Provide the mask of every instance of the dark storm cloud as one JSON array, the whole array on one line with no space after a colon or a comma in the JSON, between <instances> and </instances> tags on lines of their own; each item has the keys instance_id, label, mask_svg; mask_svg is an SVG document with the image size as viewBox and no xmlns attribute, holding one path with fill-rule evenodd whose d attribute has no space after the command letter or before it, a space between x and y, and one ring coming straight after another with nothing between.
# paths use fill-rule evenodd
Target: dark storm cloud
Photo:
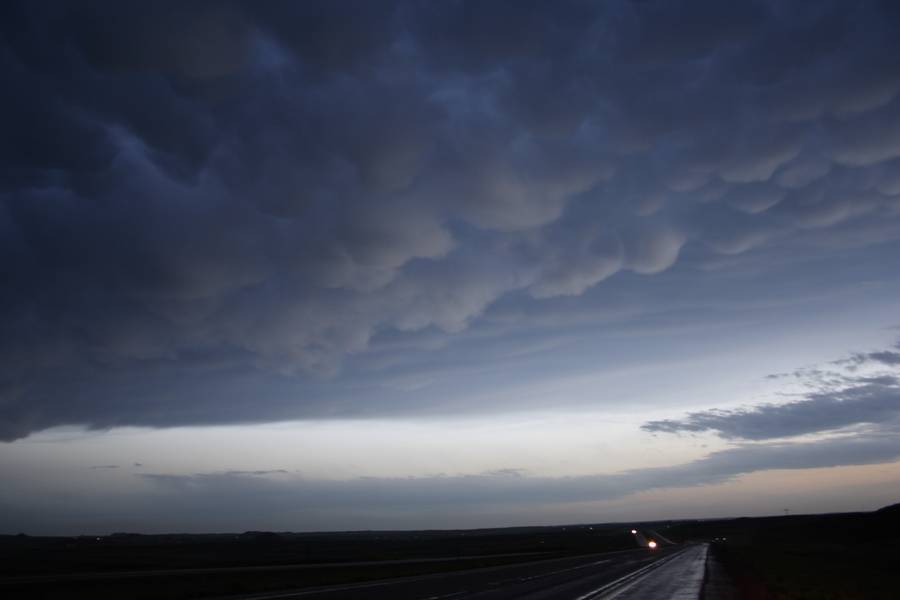
<instances>
[{"instance_id":1,"label":"dark storm cloud","mask_svg":"<svg viewBox=\"0 0 900 600\"><path fill-rule=\"evenodd\" d=\"M838 391L808 394L805 400L780 404L765 404L742 410L716 410L691 413L685 419L652 421L642 426L645 431L670 433L714 431L723 438L761 440L808 434L855 425L894 421L900 417L900 379L890 378L885 381L859 385Z\"/></svg>"},{"instance_id":2,"label":"dark storm cloud","mask_svg":"<svg viewBox=\"0 0 900 600\"><path fill-rule=\"evenodd\" d=\"M659 433L688 433L713 432L726 439L764 440L817 433L852 426L900 423L900 378L893 370L858 375L858 367L865 363L894 366L900 363L892 359L896 353L888 351L866 353L856 353L832 364L847 365L849 375L839 372L817 369L801 370L793 374L813 388L801 400L778 404L763 404L736 410L712 410L690 413L685 418L651 421L641 426L644 431Z\"/></svg>"},{"instance_id":3,"label":"dark storm cloud","mask_svg":"<svg viewBox=\"0 0 900 600\"><path fill-rule=\"evenodd\" d=\"M891 2L747 3L726 9L720 2L264 2L175 2L5 3L0 11L0 103L0 256L4 285L0 298L0 439L11 440L52 425L172 425L380 413L388 407L329 396L320 383L382 336L463 332L502 299L576 296L619 273L663 273L690 249L694 261L755 250L864 247L900 238L900 101L898 10Z\"/></svg>"},{"instance_id":4,"label":"dark storm cloud","mask_svg":"<svg viewBox=\"0 0 900 600\"><path fill-rule=\"evenodd\" d=\"M900 353L892 350L881 351L865 353L856 353L849 358L838 362L841 364L848 364L852 367L857 367L861 365L876 363L891 366L895 366L900 365Z\"/></svg>"}]
</instances>

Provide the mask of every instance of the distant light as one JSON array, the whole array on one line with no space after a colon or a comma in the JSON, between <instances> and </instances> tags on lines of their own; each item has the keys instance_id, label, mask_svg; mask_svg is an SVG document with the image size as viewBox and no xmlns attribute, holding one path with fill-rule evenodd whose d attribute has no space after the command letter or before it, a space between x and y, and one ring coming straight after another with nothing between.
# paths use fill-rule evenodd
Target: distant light
<instances>
[{"instance_id":1,"label":"distant light","mask_svg":"<svg viewBox=\"0 0 900 600\"><path fill-rule=\"evenodd\" d=\"M652 540L648 542L648 546L650 549L654 549L657 547L657 543L654 541Z\"/></svg>"},{"instance_id":2,"label":"distant light","mask_svg":"<svg viewBox=\"0 0 900 600\"><path fill-rule=\"evenodd\" d=\"M637 530L633 529L631 530L631 534L637 534Z\"/></svg>"}]
</instances>

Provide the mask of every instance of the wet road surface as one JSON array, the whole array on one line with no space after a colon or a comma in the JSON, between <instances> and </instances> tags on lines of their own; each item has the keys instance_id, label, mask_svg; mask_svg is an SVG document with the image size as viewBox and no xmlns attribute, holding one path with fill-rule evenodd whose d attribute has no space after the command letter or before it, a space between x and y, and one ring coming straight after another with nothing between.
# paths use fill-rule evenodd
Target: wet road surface
<instances>
[{"instance_id":1,"label":"wet road surface","mask_svg":"<svg viewBox=\"0 0 900 600\"><path fill-rule=\"evenodd\" d=\"M607 600L614 598L625 600L640 598L644 600L691 600L698 597L702 585L707 545L689 545L652 550L644 549L557 559L457 572L285 592L254 594L239 597L245 600L286 600L295 598L305 600L457 600L466 599L489 600Z\"/></svg>"}]
</instances>

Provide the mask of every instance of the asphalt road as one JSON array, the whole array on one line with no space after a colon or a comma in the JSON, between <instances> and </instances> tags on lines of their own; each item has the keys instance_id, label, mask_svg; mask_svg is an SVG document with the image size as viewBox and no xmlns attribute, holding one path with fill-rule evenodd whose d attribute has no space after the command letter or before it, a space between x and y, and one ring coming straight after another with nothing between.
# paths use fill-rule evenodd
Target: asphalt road
<instances>
[{"instance_id":1,"label":"asphalt road","mask_svg":"<svg viewBox=\"0 0 900 600\"><path fill-rule=\"evenodd\" d=\"M105 580L144 579L151 577L194 575L217 575L223 573L242 573L289 571L305 571L335 569L345 569L349 567L360 567L394 565L419 565L427 563L446 563L459 562L485 558L497 558L535 556L535 560L542 552L526 552L483 555L387 560L356 561L325 563L311 563L247 566L165 569L146 569L131 571L125 571L58 573L4 577L0 576L0 584L49 583L58 583Z\"/></svg>"},{"instance_id":2,"label":"asphalt road","mask_svg":"<svg viewBox=\"0 0 900 600\"><path fill-rule=\"evenodd\" d=\"M489 600L599 600L640 598L644 600L692 600L698 598L702 583L707 549L706 544L655 549L643 549L518 564L514 565L349 585L334 586L296 591L240 596L244 600L286 600L295 598L305 600L453 600L466 599Z\"/></svg>"}]
</instances>

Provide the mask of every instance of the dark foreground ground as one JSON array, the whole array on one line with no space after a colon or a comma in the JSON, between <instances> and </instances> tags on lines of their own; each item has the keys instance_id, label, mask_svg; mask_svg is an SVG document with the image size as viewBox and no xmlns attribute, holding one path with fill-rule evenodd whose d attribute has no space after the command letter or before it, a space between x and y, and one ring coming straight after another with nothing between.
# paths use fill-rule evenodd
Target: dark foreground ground
<instances>
[{"instance_id":1,"label":"dark foreground ground","mask_svg":"<svg viewBox=\"0 0 900 600\"><path fill-rule=\"evenodd\" d=\"M716 580L705 587L705 600L797 598L822 599L900 598L900 505L872 513L865 513L628 524L607 524L458 531L368 532L303 534L250 532L236 535L177 535L151 536L124 534L102 537L56 537L0 536L0 597L9 598L239 598L299 592L303 598L424 598L445 596L491 598L575 598L665 557L674 557L668 568L651 568L661 574L675 569L708 541ZM656 551L639 548L631 528L662 542Z\"/></svg>"},{"instance_id":2,"label":"dark foreground ground","mask_svg":"<svg viewBox=\"0 0 900 600\"><path fill-rule=\"evenodd\" d=\"M852 513L724 520L680 523L672 527L672 536L704 538L711 540L710 555L729 579L721 588L727 598L760 600L781 599L838 600L875 599L900 599L900 504L871 513Z\"/></svg>"},{"instance_id":3,"label":"dark foreground ground","mask_svg":"<svg viewBox=\"0 0 900 600\"><path fill-rule=\"evenodd\" d=\"M636 548L636 543L628 528L618 525L582 525L561 527L540 527L455 531L315 533L307 534L252 532L235 535L143 535L123 534L101 537L54 537L0 536L0 597L89 599L120 598L151 599L160 598L183 599L313 587L452 572Z\"/></svg>"}]
</instances>

